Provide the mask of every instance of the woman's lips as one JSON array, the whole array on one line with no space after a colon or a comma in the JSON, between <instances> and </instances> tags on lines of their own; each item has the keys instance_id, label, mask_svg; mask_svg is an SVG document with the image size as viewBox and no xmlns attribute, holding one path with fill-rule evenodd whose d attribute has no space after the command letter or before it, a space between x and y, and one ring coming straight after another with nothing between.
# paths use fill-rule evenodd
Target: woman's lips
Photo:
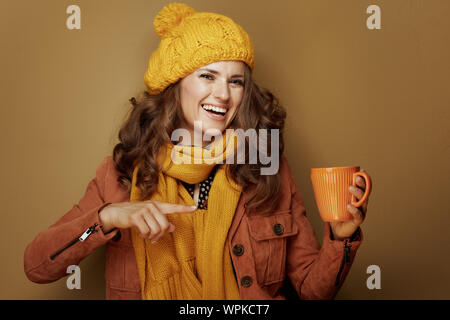
<instances>
[{"instance_id":1,"label":"woman's lips","mask_svg":"<svg viewBox=\"0 0 450 320\"><path fill-rule=\"evenodd\" d=\"M201 112L202 112L209 118L213 120L220 121L226 120L225 119L225 117L226 113L222 115L207 111L201 106L200 105Z\"/></svg>"}]
</instances>

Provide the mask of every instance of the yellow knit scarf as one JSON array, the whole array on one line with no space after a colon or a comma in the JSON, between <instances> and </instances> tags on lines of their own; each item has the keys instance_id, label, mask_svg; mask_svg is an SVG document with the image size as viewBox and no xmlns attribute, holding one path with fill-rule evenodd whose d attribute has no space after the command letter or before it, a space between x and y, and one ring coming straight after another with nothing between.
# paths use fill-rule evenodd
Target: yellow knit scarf
<instances>
[{"instance_id":1,"label":"yellow knit scarf","mask_svg":"<svg viewBox=\"0 0 450 320\"><path fill-rule=\"evenodd\" d=\"M191 213L166 214L167 219L176 227L174 232L165 234L158 242L154 243L140 237L137 229L131 228L132 241L136 256L141 285L143 299L158 300L177 300L202 299L221 300L228 299L235 300L240 299L239 291L233 271L232 264L226 241L228 231L232 221L242 189L231 178L227 180L226 171L227 164L219 165L209 193L207 210L199 209ZM218 161L225 163L227 157L232 156L236 148L236 139L229 147L232 136L225 136L213 144L211 152L199 147L184 147L167 144L158 155L158 160L162 166L156 191L147 200L157 200L176 204L195 205L194 201L180 181L181 180L191 184L198 183L206 179ZM139 188L135 185L139 165L135 165L133 174L130 201L142 201ZM171 159L189 159L192 163L180 163Z\"/></svg>"}]
</instances>

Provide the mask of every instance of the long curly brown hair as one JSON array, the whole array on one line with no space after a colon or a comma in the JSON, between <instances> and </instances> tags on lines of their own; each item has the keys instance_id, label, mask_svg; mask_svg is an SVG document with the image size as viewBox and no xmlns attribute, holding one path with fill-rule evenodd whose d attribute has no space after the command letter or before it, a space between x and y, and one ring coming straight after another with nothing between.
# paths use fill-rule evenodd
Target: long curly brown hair
<instances>
[{"instance_id":1,"label":"long curly brown hair","mask_svg":"<svg viewBox=\"0 0 450 320\"><path fill-rule=\"evenodd\" d=\"M164 145L171 142L171 133L183 123L184 119L180 106L179 81L167 87L161 94L151 95L145 90L137 99L133 97L129 100L132 104L132 108L119 132L119 143L114 147L113 158L115 166L121 175L118 180L130 193L132 176L135 164L139 161L141 165L137 175L137 185L142 192L143 198L148 198L156 189L160 167L157 161L158 150ZM283 132L286 115L285 109L281 106L278 100L270 91L259 86L253 81L250 69L246 66L244 77L244 95L238 111L230 127L245 130L252 128L259 132L259 129L267 129L267 148L270 153L279 151L280 159L284 149ZM227 175L249 192L249 196L245 206L249 209L258 209L263 212L269 211L276 206L279 195L281 184L279 173L272 175L260 175L260 169L265 166L259 162L255 164L249 163L249 139L245 136L245 154L246 160L244 164L228 164ZM271 146L270 129L279 129L279 150L272 150Z\"/></svg>"}]
</instances>

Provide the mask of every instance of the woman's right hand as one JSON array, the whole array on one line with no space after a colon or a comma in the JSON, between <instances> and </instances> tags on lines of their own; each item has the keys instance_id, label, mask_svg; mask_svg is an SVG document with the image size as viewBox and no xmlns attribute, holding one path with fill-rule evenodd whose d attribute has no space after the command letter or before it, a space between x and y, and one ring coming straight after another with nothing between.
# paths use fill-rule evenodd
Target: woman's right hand
<instances>
[{"instance_id":1,"label":"woman's right hand","mask_svg":"<svg viewBox=\"0 0 450 320\"><path fill-rule=\"evenodd\" d=\"M198 207L178 204L174 204L153 200L147 200L149 201L128 202L114 203L107 206L102 209L99 214L103 232L107 233L115 228L127 228L136 227L139 231L141 237L146 238L154 242L158 241L166 232L174 232L175 226L167 220L166 214L184 212L192 212Z\"/></svg>"}]
</instances>

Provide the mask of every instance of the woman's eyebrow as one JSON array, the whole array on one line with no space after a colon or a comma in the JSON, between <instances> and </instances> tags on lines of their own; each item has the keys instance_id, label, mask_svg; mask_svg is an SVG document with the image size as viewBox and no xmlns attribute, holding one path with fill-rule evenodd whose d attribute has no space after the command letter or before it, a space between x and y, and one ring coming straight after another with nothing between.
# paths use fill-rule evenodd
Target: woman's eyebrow
<instances>
[{"instance_id":1,"label":"woman's eyebrow","mask_svg":"<svg viewBox=\"0 0 450 320\"><path fill-rule=\"evenodd\" d=\"M221 73L217 71L212 69L205 68L201 68L197 70L202 71L207 71L213 74L219 74ZM235 78L237 77L244 78L244 75L242 74L235 74L231 76L231 78Z\"/></svg>"}]
</instances>

